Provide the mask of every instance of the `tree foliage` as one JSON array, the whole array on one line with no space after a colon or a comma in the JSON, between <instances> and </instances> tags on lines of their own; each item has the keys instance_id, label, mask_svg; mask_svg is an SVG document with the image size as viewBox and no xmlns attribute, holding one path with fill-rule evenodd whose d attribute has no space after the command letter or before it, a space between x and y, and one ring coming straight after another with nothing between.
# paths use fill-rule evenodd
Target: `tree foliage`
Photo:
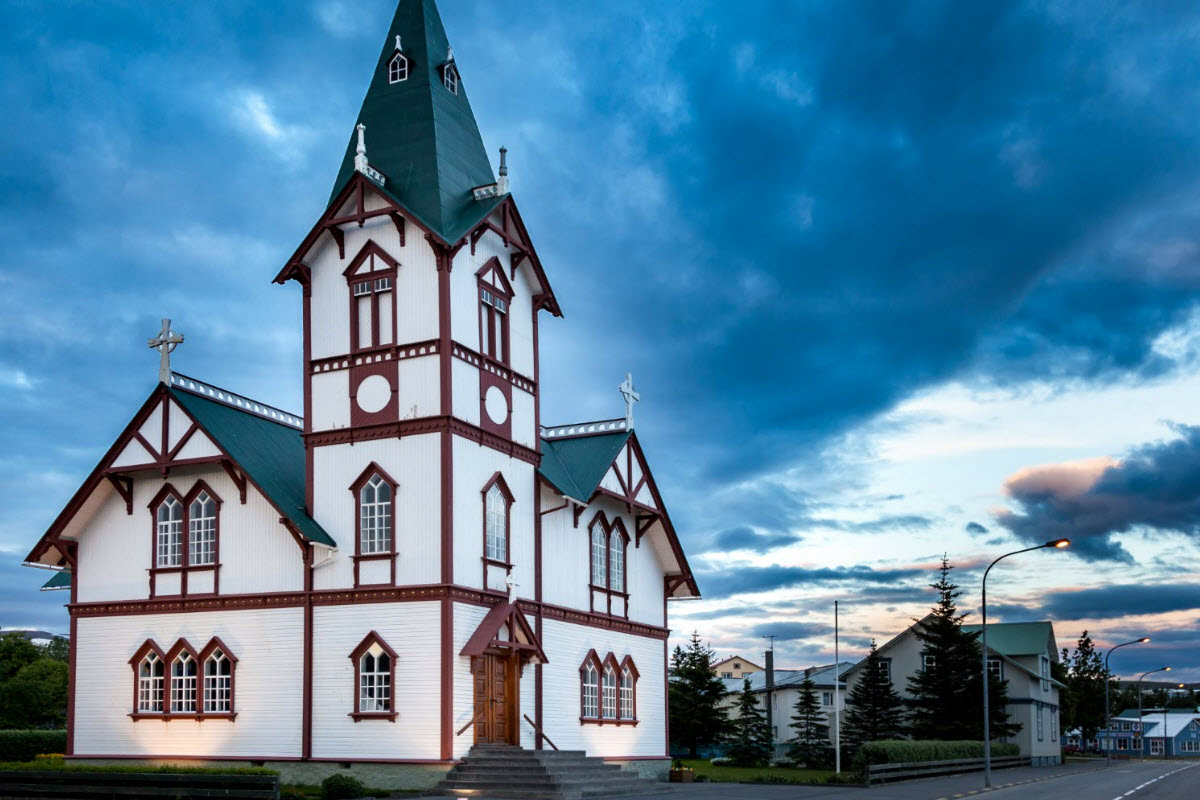
<instances>
[{"instance_id":1,"label":"tree foliage","mask_svg":"<svg viewBox=\"0 0 1200 800\"><path fill-rule=\"evenodd\" d=\"M908 697L909 734L917 740L966 740L982 738L982 650L978 641L979 633L964 631L962 627L966 615L958 612L956 601L962 593L950 577L953 566L943 557L938 581L930 586L938 592L938 599L929 615L915 624L914 633L923 646L924 668L908 678ZM1007 700L1007 683L989 673L990 735L992 739L1014 735L1021 727L1010 723L1005 707Z\"/></svg>"},{"instance_id":2,"label":"tree foliage","mask_svg":"<svg viewBox=\"0 0 1200 800\"><path fill-rule=\"evenodd\" d=\"M57 727L65 725L67 706L68 672L66 639L56 638L43 648L33 644L24 634L14 632L0 636L0 729L23 729Z\"/></svg>"},{"instance_id":3,"label":"tree foliage","mask_svg":"<svg viewBox=\"0 0 1200 800\"><path fill-rule=\"evenodd\" d=\"M687 648L677 646L672 654L668 697L670 734L673 742L688 749L689 757L696 758L699 745L722 743L727 738L731 725L722 703L729 694L723 682L711 668L716 654L701 642L698 632L693 632Z\"/></svg>"},{"instance_id":4,"label":"tree foliage","mask_svg":"<svg viewBox=\"0 0 1200 800\"><path fill-rule=\"evenodd\" d=\"M870 651L862 666L860 678L848 694L843 733L843 744L852 753L868 742L897 739L901 738L905 731L903 701L891 682L887 665L878 653L876 644L873 640Z\"/></svg>"},{"instance_id":5,"label":"tree foliage","mask_svg":"<svg viewBox=\"0 0 1200 800\"><path fill-rule=\"evenodd\" d=\"M830 748L827 724L819 703L811 677L806 671L794 708L791 723L794 734L789 751L790 758L810 768L821 768L829 762Z\"/></svg>"},{"instance_id":6,"label":"tree foliage","mask_svg":"<svg viewBox=\"0 0 1200 800\"><path fill-rule=\"evenodd\" d=\"M773 754L772 736L765 715L750 687L750 681L747 677L738 704L738 717L732 721L732 730L730 736L730 745L726 752L735 767L756 767L768 765Z\"/></svg>"},{"instance_id":7,"label":"tree foliage","mask_svg":"<svg viewBox=\"0 0 1200 800\"><path fill-rule=\"evenodd\" d=\"M1064 730L1080 729L1084 741L1092 739L1106 725L1104 704L1105 696L1105 682L1110 676L1106 674L1102 658L1086 630L1078 639L1074 652L1062 649L1061 667L1057 667L1055 676L1067 686L1061 697L1061 717Z\"/></svg>"}]
</instances>

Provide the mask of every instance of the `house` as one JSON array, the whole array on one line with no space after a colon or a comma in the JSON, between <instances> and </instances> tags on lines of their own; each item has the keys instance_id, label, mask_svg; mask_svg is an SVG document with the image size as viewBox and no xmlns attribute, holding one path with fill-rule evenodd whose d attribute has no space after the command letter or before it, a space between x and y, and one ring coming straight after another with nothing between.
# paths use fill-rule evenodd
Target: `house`
<instances>
[{"instance_id":1,"label":"house","mask_svg":"<svg viewBox=\"0 0 1200 800\"><path fill-rule=\"evenodd\" d=\"M1200 757L1200 711L1143 709L1140 717L1137 709L1129 709L1110 719L1106 730L1099 731L1096 737L1083 742L1079 730L1070 731L1063 737L1064 746L1102 752L1110 750L1117 755L1139 755L1143 757Z\"/></svg>"},{"instance_id":2,"label":"house","mask_svg":"<svg viewBox=\"0 0 1200 800\"><path fill-rule=\"evenodd\" d=\"M548 426L540 419L539 318L563 313L509 187L504 151L494 174L434 0L400 0L324 210L274 280L295 285L303 353L303 415L171 370L170 352L184 340L167 322L150 344L160 355L159 383L26 558L29 565L57 570L47 585L69 586L72 673L67 753L73 759L261 762L309 782L335 768L374 781L372 769L387 769L391 784L428 785L478 742L580 750L649 774L667 770L666 674L669 601L700 595L634 426L632 378L622 382L623 417Z\"/></svg>"},{"instance_id":3,"label":"house","mask_svg":"<svg viewBox=\"0 0 1200 800\"><path fill-rule=\"evenodd\" d=\"M764 668L737 655L718 661L712 665L713 672L723 679L739 679L756 673L763 672Z\"/></svg>"},{"instance_id":4,"label":"house","mask_svg":"<svg viewBox=\"0 0 1200 800\"><path fill-rule=\"evenodd\" d=\"M993 623L988 625L988 669L1007 682L1008 703L1007 708L1011 722L1022 727L1017 734L1004 740L1018 745L1021 755L1029 755L1035 765L1060 764L1059 725L1060 693L1064 686L1051 677L1050 664L1059 658L1052 625L1049 621L1024 623ZM877 649L886 665L894 687L902 697L908 698L907 688L908 678L924 667L921 641L914 634L915 625ZM848 693L862 677L862 661L844 674ZM979 631L979 625L964 625L963 630L970 632Z\"/></svg>"},{"instance_id":5,"label":"house","mask_svg":"<svg viewBox=\"0 0 1200 800\"><path fill-rule=\"evenodd\" d=\"M835 675L843 674L852 667L853 662L842 662L838 665L813 666L807 669L775 669L773 687L767 688L767 672L757 672L748 676L751 690L760 706L770 711L773 740L779 745L790 743L797 735L790 722L806 676L811 678L826 724L832 725L832 716L835 708L842 710L845 704L845 685L839 690L835 683ZM737 702L744 688L745 679L727 678L723 680L726 688L731 694L724 704L732 711L736 711ZM780 749L779 755L783 756L786 747ZM831 726L830 739L834 735Z\"/></svg>"}]
</instances>

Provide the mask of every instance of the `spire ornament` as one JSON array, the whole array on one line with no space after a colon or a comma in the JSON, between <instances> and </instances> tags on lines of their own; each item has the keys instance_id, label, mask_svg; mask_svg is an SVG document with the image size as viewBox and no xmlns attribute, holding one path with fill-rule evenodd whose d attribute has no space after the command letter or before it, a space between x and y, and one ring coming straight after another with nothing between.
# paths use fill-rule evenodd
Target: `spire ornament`
<instances>
[{"instance_id":1,"label":"spire ornament","mask_svg":"<svg viewBox=\"0 0 1200 800\"><path fill-rule=\"evenodd\" d=\"M148 347L158 351L160 355L159 382L167 385L171 384L171 375L170 354L178 345L184 342L184 336L171 328L171 318L162 318L162 328L158 335L147 341Z\"/></svg>"},{"instance_id":2,"label":"spire ornament","mask_svg":"<svg viewBox=\"0 0 1200 800\"><path fill-rule=\"evenodd\" d=\"M640 395L634 388L631 373L627 372L624 381L619 385L618 389L625 401L626 405L626 414L625 418L626 430L632 431L634 428L634 419L633 408L635 403L640 401Z\"/></svg>"},{"instance_id":3,"label":"spire ornament","mask_svg":"<svg viewBox=\"0 0 1200 800\"><path fill-rule=\"evenodd\" d=\"M356 156L355 154L354 165L355 170L382 186L385 184L386 179L383 174L369 165L366 154L365 135L366 126L360 122L356 127L357 135Z\"/></svg>"}]
</instances>

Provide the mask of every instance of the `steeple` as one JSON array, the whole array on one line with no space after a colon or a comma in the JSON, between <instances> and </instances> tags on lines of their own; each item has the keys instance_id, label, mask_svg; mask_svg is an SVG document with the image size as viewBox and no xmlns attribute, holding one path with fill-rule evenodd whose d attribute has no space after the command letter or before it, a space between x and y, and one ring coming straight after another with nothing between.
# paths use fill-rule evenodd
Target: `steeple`
<instances>
[{"instance_id":1,"label":"steeple","mask_svg":"<svg viewBox=\"0 0 1200 800\"><path fill-rule=\"evenodd\" d=\"M381 185L382 190L446 242L454 243L504 199L499 196L476 199L471 189L496 181L434 0L400 0L352 133L331 197L331 203L355 175L360 126L365 126L370 171L360 170ZM399 69L398 52L403 58L403 69Z\"/></svg>"}]
</instances>

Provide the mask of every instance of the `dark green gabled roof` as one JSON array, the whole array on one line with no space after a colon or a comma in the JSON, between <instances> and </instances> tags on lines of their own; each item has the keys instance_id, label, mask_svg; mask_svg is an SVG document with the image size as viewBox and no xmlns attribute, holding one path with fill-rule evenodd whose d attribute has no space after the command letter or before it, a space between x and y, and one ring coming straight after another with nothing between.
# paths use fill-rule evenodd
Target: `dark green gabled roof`
<instances>
[{"instance_id":1,"label":"dark green gabled roof","mask_svg":"<svg viewBox=\"0 0 1200 800\"><path fill-rule=\"evenodd\" d=\"M563 494L582 503L587 503L615 458L630 436L628 431L614 433L584 436L557 440L541 440L543 458L539 470L540 475Z\"/></svg>"},{"instance_id":2,"label":"dark green gabled roof","mask_svg":"<svg viewBox=\"0 0 1200 800\"><path fill-rule=\"evenodd\" d=\"M71 588L72 582L72 574L70 570L62 570L57 572L41 587L41 591L67 590Z\"/></svg>"},{"instance_id":3,"label":"dark green gabled roof","mask_svg":"<svg viewBox=\"0 0 1200 800\"><path fill-rule=\"evenodd\" d=\"M501 196L476 202L470 190L496 181L460 76L457 96L443 85L442 71L447 62L448 40L434 0L400 0L352 133L330 199L331 204L353 177L357 142L356 124L364 124L368 164L386 177L383 191L448 243L456 242L504 200ZM388 66L395 52L395 36L401 35L402 52L409 62L409 78L389 85Z\"/></svg>"},{"instance_id":4,"label":"dark green gabled roof","mask_svg":"<svg viewBox=\"0 0 1200 800\"><path fill-rule=\"evenodd\" d=\"M1046 621L1014 623L992 623L988 625L988 645L990 649L1008 656L1028 655L1051 655L1057 660L1057 647L1051 622ZM962 625L963 630L969 632L980 632L981 626L973 624Z\"/></svg>"},{"instance_id":5,"label":"dark green gabled roof","mask_svg":"<svg viewBox=\"0 0 1200 800\"><path fill-rule=\"evenodd\" d=\"M274 421L254 413L171 386L167 391L238 465L267 498L295 527L305 539L332 547L337 545L331 536L305 512L306 455L301 431L297 428Z\"/></svg>"}]
</instances>

